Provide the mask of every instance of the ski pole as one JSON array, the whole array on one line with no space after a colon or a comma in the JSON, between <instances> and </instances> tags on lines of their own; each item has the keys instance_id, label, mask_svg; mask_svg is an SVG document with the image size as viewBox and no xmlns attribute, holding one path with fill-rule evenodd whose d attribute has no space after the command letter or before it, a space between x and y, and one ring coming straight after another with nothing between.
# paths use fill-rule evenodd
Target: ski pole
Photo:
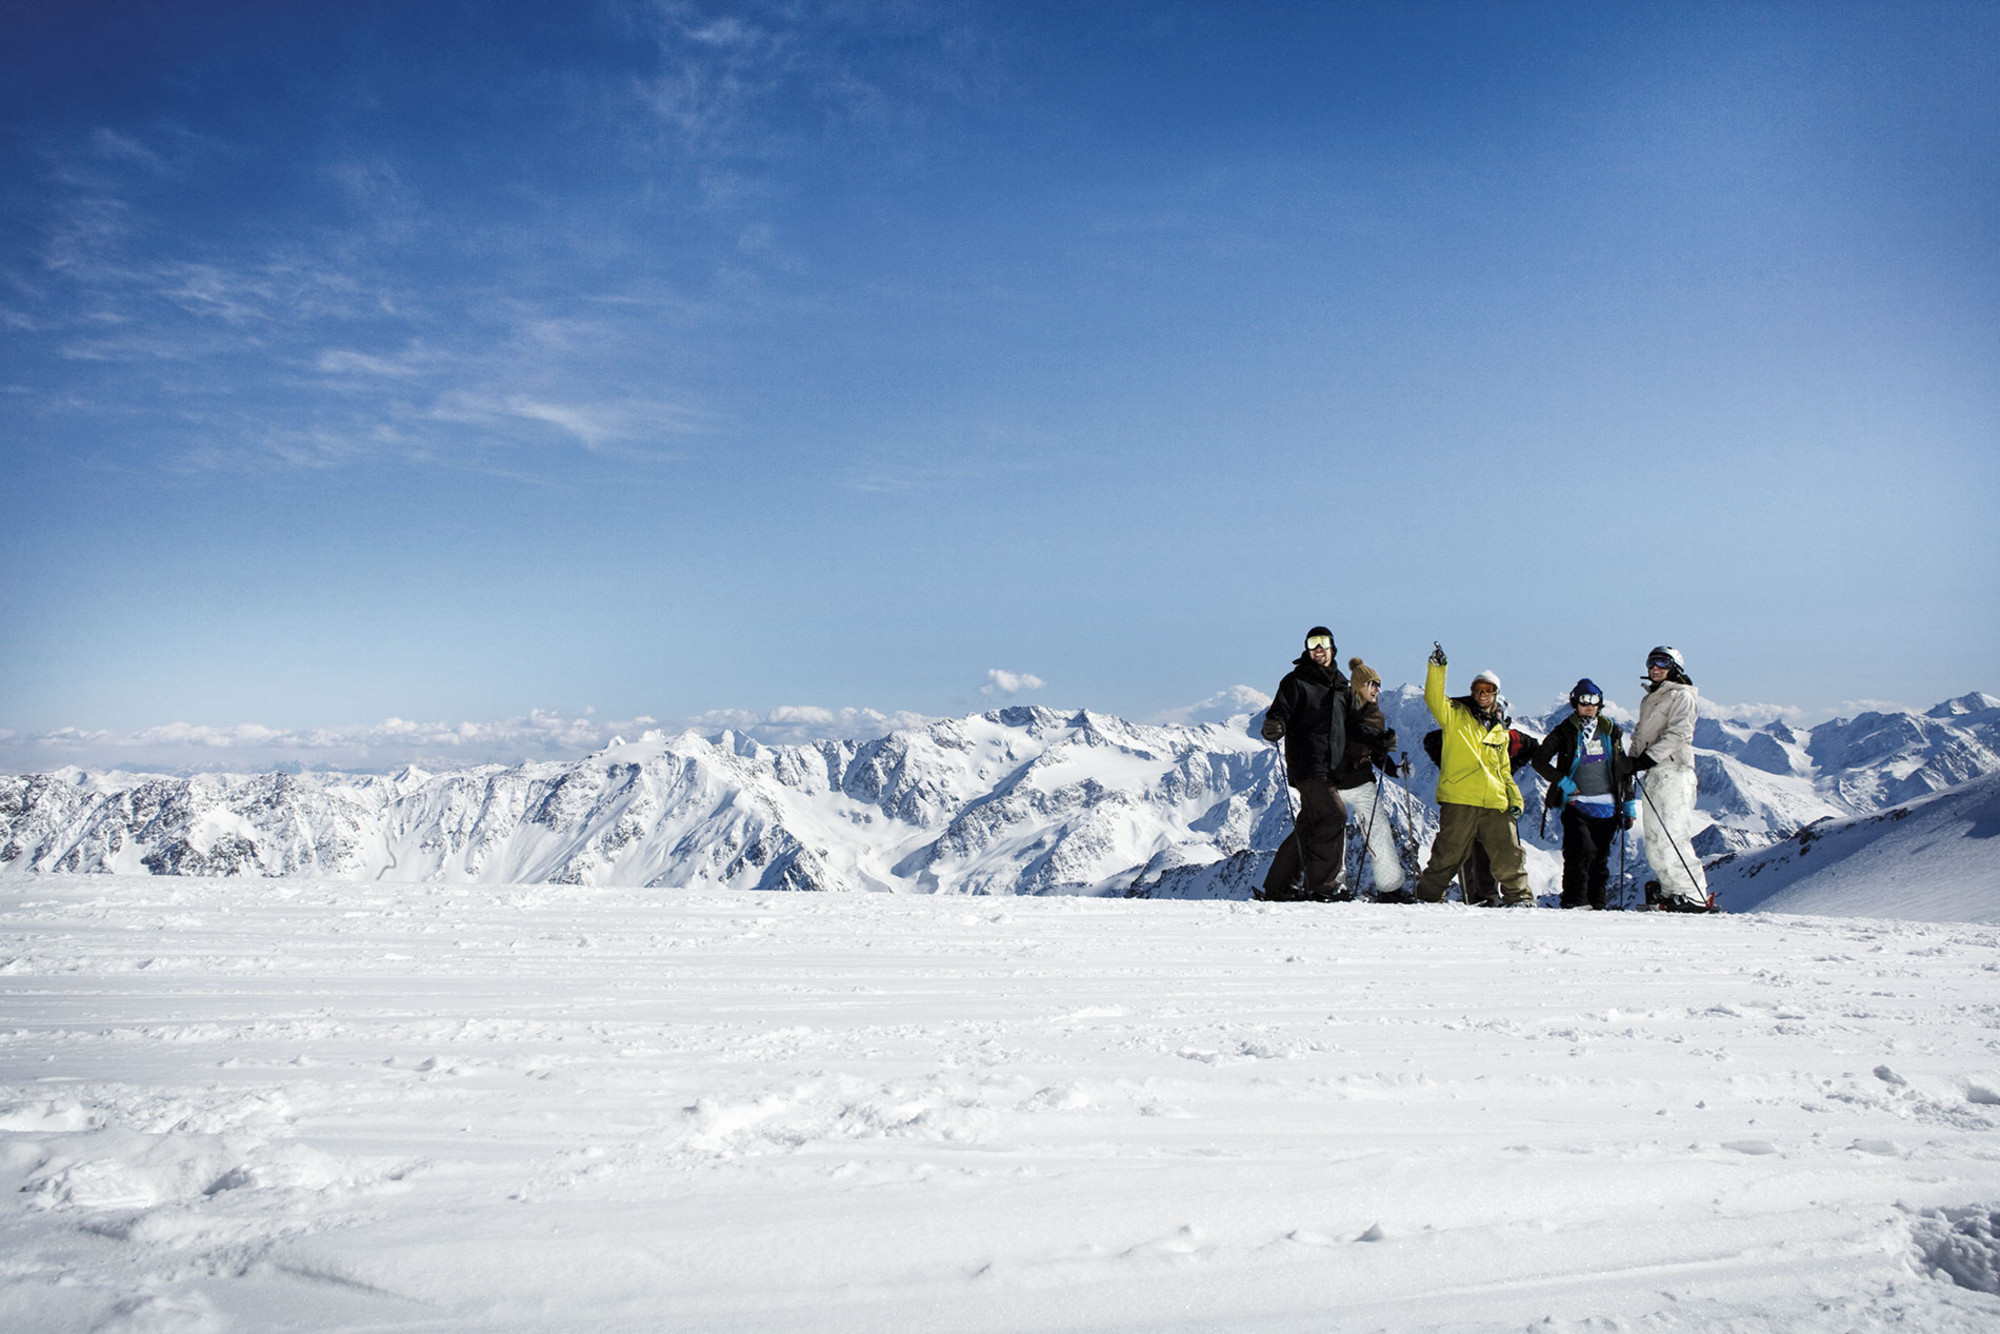
<instances>
[{"instance_id":1,"label":"ski pole","mask_svg":"<svg viewBox=\"0 0 2000 1334\"><path fill-rule=\"evenodd\" d=\"M1405 750L1399 753L1399 775L1402 779L1405 789L1405 831L1409 838L1413 861L1417 851L1417 840L1414 814L1413 781L1413 766Z\"/></svg>"},{"instance_id":2,"label":"ski pole","mask_svg":"<svg viewBox=\"0 0 2000 1334\"><path fill-rule=\"evenodd\" d=\"M1284 787L1284 796L1288 814L1293 821L1292 837L1295 842L1301 881L1305 877L1306 860L1304 854L1303 842L1298 828L1298 814L1293 811L1290 796L1291 789L1283 745L1281 741L1275 741Z\"/></svg>"},{"instance_id":3,"label":"ski pole","mask_svg":"<svg viewBox=\"0 0 2000 1334\"><path fill-rule=\"evenodd\" d=\"M1405 788L1406 827L1410 848L1410 868L1407 874L1413 878L1421 874L1422 864L1420 837L1415 817L1414 778L1414 766L1406 751L1399 752L1401 774Z\"/></svg>"},{"instance_id":4,"label":"ski pole","mask_svg":"<svg viewBox=\"0 0 2000 1334\"><path fill-rule=\"evenodd\" d=\"M1678 843L1658 813L1656 806L1651 802L1644 783L1635 780L1635 783L1647 808L1652 811L1657 825L1674 851L1688 877L1690 886L1699 885L1697 877L1679 848ZM1708 894L1707 899L1708 906L1713 907L1713 894Z\"/></svg>"},{"instance_id":5,"label":"ski pole","mask_svg":"<svg viewBox=\"0 0 2000 1334\"><path fill-rule=\"evenodd\" d=\"M1364 862L1372 858L1372 826L1384 800L1380 771L1376 770L1373 774L1375 782L1375 795L1362 842L1362 855ZM1358 886L1360 880L1360 871L1357 867L1354 883Z\"/></svg>"},{"instance_id":6,"label":"ski pole","mask_svg":"<svg viewBox=\"0 0 2000 1334\"><path fill-rule=\"evenodd\" d=\"M1630 830L1618 830L1618 912L1626 911L1626 901L1631 896L1625 892L1630 888L1624 877L1624 846L1626 846L1626 834L1630 834Z\"/></svg>"}]
</instances>

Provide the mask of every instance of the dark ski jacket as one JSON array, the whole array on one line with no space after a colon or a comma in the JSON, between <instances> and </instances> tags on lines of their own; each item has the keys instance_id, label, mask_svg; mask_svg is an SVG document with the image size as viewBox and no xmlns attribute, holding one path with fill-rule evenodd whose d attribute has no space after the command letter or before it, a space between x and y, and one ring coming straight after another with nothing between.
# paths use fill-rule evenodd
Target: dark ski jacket
<instances>
[{"instance_id":1,"label":"dark ski jacket","mask_svg":"<svg viewBox=\"0 0 2000 1334\"><path fill-rule=\"evenodd\" d=\"M1356 701L1352 705L1343 760L1333 777L1336 788L1349 789L1372 784L1373 770L1378 764L1385 769L1390 767L1389 756L1396 744L1396 734L1377 704Z\"/></svg>"},{"instance_id":2,"label":"dark ski jacket","mask_svg":"<svg viewBox=\"0 0 2000 1334\"><path fill-rule=\"evenodd\" d=\"M1550 785L1544 802L1549 810L1558 809L1564 803L1557 786L1561 780L1571 776L1576 766L1580 729L1578 715L1573 712L1556 726L1535 750L1532 761L1535 772ZM1597 729L1605 741L1615 804L1621 809L1634 798L1634 770L1623 746L1624 733L1616 721L1600 715Z\"/></svg>"},{"instance_id":3,"label":"dark ski jacket","mask_svg":"<svg viewBox=\"0 0 2000 1334\"><path fill-rule=\"evenodd\" d=\"M1354 706L1348 680L1332 663L1322 668L1307 654L1301 654L1280 684L1268 711L1262 734L1273 741L1282 734L1289 777L1293 785L1306 780L1331 781L1347 750L1348 727Z\"/></svg>"}]
</instances>

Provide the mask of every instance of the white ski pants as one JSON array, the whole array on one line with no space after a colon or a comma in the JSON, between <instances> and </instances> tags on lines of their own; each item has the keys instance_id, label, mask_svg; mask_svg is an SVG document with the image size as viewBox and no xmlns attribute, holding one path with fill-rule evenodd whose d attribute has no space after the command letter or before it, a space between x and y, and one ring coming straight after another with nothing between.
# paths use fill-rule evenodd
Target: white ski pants
<instances>
[{"instance_id":1,"label":"white ski pants","mask_svg":"<svg viewBox=\"0 0 2000 1334\"><path fill-rule=\"evenodd\" d=\"M1373 870L1375 893L1380 894L1394 892L1403 887L1405 875L1397 850L1386 802L1380 800L1385 794L1384 786L1372 781L1362 786L1341 789L1339 794L1351 818L1359 821L1366 834L1367 854Z\"/></svg>"},{"instance_id":2,"label":"white ski pants","mask_svg":"<svg viewBox=\"0 0 2000 1334\"><path fill-rule=\"evenodd\" d=\"M1707 901L1707 884L1699 855L1692 846L1691 835L1697 792L1696 773L1692 766L1659 766L1640 775L1644 793L1641 805L1643 843L1648 862L1666 897Z\"/></svg>"}]
</instances>

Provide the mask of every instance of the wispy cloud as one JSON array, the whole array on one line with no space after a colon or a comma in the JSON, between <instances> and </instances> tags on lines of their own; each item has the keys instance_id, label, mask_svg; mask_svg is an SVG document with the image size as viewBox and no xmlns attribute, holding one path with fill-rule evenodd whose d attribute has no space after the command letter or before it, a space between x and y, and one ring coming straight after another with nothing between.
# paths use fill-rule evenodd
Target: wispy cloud
<instances>
[{"instance_id":1,"label":"wispy cloud","mask_svg":"<svg viewBox=\"0 0 2000 1334\"><path fill-rule=\"evenodd\" d=\"M327 135L266 136L256 124L231 123L232 141L161 118L21 140L38 172L18 195L38 243L0 256L0 333L35 334L15 381L42 419L58 424L116 409L155 467L212 472L363 467L372 462L550 478L552 441L585 451L607 465L687 458L691 441L736 416L674 378L673 366L713 366L715 337L780 304L810 303L784 212L799 205L797 164L860 151L888 159L919 150L932 125L994 89L1001 60L973 16L887 0L805 8L785 2L714 5L669 0L629 8L624 51L546 86L568 115L509 121L497 176L460 191L439 188L430 142L343 123L335 107ZM602 180L645 183L595 194L546 164L599 154ZM866 470L861 487L906 485L916 473L897 463ZM573 139L575 124L606 127L586 142ZM80 449L112 437L79 429ZM282 153L283 170L256 171ZM245 193L219 182L256 180Z\"/></svg>"},{"instance_id":2,"label":"wispy cloud","mask_svg":"<svg viewBox=\"0 0 2000 1334\"><path fill-rule=\"evenodd\" d=\"M330 348L321 352L314 365L316 370L328 375L340 376L346 375L408 379L423 373L423 365L420 359L409 352L387 355L375 355L343 348Z\"/></svg>"},{"instance_id":3,"label":"wispy cloud","mask_svg":"<svg viewBox=\"0 0 2000 1334\"><path fill-rule=\"evenodd\" d=\"M700 414L673 404L627 399L582 403L552 401L521 393L490 395L462 391L447 394L432 407L429 415L438 420L487 424L524 422L545 424L595 452L613 445L628 445L697 433L704 428Z\"/></svg>"},{"instance_id":4,"label":"wispy cloud","mask_svg":"<svg viewBox=\"0 0 2000 1334\"><path fill-rule=\"evenodd\" d=\"M654 9L660 69L644 88L647 104L687 152L716 163L771 159L835 138L858 138L908 151L943 107L972 104L994 96L1003 81L1004 58L994 33L965 21L945 7L886 2L810 7L780 3L731 5L727 13L682 0L669 0Z\"/></svg>"},{"instance_id":5,"label":"wispy cloud","mask_svg":"<svg viewBox=\"0 0 2000 1334\"><path fill-rule=\"evenodd\" d=\"M547 445L559 441L609 460L654 463L679 455L661 446L711 430L714 414L665 393L633 393L633 384L658 385L657 364L706 319L719 318L642 275L624 277L608 301L579 290L561 261L532 253L500 255L485 266L458 264L448 281L432 273L429 254L382 238L369 218L342 226L346 208L306 232L274 238L258 227L220 222L214 232L172 224L156 213L160 176L176 173L175 151L214 152L167 135L153 145L134 130L45 145L40 247L0 260L0 281L11 296L0 325L41 340L19 364L16 386L46 421L117 415L123 440L140 431L161 469L209 471L347 467L383 460L523 476L547 469ZM394 172L350 163L329 175L329 188L416 207Z\"/></svg>"},{"instance_id":6,"label":"wispy cloud","mask_svg":"<svg viewBox=\"0 0 2000 1334\"><path fill-rule=\"evenodd\" d=\"M895 494L976 484L1039 485L1066 469L1093 462L1088 447L1056 433L1033 431L978 418L953 419L941 415L899 427L895 441L876 439L854 449L844 467L841 482L852 490L870 493Z\"/></svg>"},{"instance_id":7,"label":"wispy cloud","mask_svg":"<svg viewBox=\"0 0 2000 1334\"><path fill-rule=\"evenodd\" d=\"M132 136L107 127L99 127L89 134L91 146L103 159L134 163L155 174L166 174L170 169L167 159L150 147Z\"/></svg>"}]
</instances>

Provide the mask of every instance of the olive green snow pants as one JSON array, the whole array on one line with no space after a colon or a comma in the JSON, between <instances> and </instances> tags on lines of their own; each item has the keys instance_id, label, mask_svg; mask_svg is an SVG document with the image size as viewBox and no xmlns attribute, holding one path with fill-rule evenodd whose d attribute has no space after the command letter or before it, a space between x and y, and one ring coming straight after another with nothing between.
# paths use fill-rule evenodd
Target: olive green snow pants
<instances>
[{"instance_id":1,"label":"olive green snow pants","mask_svg":"<svg viewBox=\"0 0 2000 1334\"><path fill-rule=\"evenodd\" d=\"M1414 895L1423 902L1441 902L1451 881L1472 852L1475 842L1485 850L1494 876L1500 886L1503 903L1509 905L1533 902L1514 814L1506 811L1451 802L1440 802L1440 829Z\"/></svg>"}]
</instances>

